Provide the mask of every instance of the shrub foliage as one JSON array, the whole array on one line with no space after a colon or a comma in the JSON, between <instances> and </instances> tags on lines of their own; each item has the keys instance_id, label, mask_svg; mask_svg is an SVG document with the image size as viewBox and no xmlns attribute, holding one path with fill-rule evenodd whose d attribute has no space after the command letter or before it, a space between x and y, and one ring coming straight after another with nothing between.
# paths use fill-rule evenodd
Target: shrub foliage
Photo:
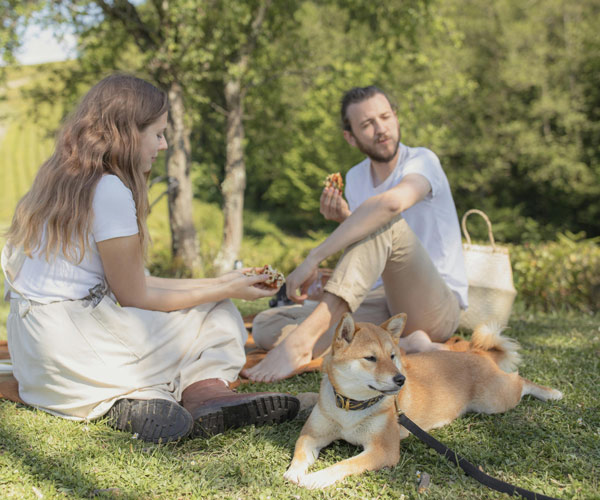
<instances>
[{"instance_id":1,"label":"shrub foliage","mask_svg":"<svg viewBox=\"0 0 600 500\"><path fill-rule=\"evenodd\" d=\"M592 312L600 310L600 248L598 244L600 238L584 239L582 234L577 235L567 233L558 235L556 241L532 244L515 245L511 247L511 258L514 275L515 286L518 292L517 299L529 309L541 311L574 310L585 312Z\"/></svg>"}]
</instances>

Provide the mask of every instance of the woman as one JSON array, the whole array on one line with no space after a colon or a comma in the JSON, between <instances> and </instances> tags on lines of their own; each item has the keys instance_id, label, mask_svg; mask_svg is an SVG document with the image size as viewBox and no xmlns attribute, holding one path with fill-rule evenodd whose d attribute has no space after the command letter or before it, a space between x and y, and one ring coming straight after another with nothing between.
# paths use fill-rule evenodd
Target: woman
<instances>
[{"instance_id":1,"label":"woman","mask_svg":"<svg viewBox=\"0 0 600 500\"><path fill-rule=\"evenodd\" d=\"M246 276L241 272L231 272L214 279L167 279L145 276L143 259L149 238L146 223L148 208L147 179L159 151L167 148L165 137L168 106L166 94L149 83L129 75L118 74L107 77L92 88L62 128L53 156L42 165L29 192L18 203L1 258L11 305L7 324L8 342L21 398L28 404L57 415L75 420L92 419L107 414L113 427L137 433L141 439L162 443L191 434L212 435L231 427L288 420L296 415L299 401L289 395L272 393L236 394L229 388L245 362L244 346L247 334L239 313L229 298L252 300L275 293L260 286L267 276Z\"/></svg>"}]
</instances>

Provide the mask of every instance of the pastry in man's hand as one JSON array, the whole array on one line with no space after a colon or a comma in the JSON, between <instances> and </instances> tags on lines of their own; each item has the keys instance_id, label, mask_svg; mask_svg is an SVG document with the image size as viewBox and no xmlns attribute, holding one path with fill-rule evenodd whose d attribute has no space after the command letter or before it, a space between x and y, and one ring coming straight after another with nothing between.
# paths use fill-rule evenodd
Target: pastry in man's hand
<instances>
[{"instance_id":1,"label":"pastry in man's hand","mask_svg":"<svg viewBox=\"0 0 600 500\"><path fill-rule=\"evenodd\" d=\"M340 173L338 172L337 172L332 174L328 175L325 181L325 186L326 188L331 187L338 189L341 193L343 189L343 179Z\"/></svg>"}]
</instances>

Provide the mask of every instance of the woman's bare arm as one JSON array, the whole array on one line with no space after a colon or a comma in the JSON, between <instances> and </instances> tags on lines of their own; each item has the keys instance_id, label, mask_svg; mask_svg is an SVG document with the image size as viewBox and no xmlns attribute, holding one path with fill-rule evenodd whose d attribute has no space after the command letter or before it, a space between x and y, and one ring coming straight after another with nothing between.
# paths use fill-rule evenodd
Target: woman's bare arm
<instances>
[{"instance_id":1,"label":"woman's bare arm","mask_svg":"<svg viewBox=\"0 0 600 500\"><path fill-rule=\"evenodd\" d=\"M277 291L253 286L263 282L268 278L264 275L246 276L241 273L231 273L212 280L177 280L154 278L145 276L140 242L137 234L98 242L98 247L108 284L121 305L153 310L170 311L188 308L204 303L220 301L226 298L237 298L251 300L272 295Z\"/></svg>"}]
</instances>

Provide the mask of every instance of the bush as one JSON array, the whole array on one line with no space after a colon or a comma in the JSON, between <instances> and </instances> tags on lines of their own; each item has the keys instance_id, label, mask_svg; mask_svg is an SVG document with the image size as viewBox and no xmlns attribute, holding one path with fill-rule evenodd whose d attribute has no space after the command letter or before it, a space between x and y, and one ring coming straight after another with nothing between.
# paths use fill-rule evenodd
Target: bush
<instances>
[{"instance_id":1,"label":"bush","mask_svg":"<svg viewBox=\"0 0 600 500\"><path fill-rule=\"evenodd\" d=\"M293 235L279 228L273 220L277 218L270 214L246 211L244 222L244 238L240 255L244 266L260 266L268 264L287 275L303 262L310 250L318 246L329 234L321 230L317 231L309 231L302 237ZM341 253L332 256L321 263L323 267L334 267Z\"/></svg>"},{"instance_id":2,"label":"bush","mask_svg":"<svg viewBox=\"0 0 600 500\"><path fill-rule=\"evenodd\" d=\"M600 248L598 244L599 238L585 239L583 234L566 233L557 235L557 241L534 244L514 245L510 250L515 286L518 292L517 299L528 308L539 311L574 310L585 312L594 312L600 310Z\"/></svg>"}]
</instances>

